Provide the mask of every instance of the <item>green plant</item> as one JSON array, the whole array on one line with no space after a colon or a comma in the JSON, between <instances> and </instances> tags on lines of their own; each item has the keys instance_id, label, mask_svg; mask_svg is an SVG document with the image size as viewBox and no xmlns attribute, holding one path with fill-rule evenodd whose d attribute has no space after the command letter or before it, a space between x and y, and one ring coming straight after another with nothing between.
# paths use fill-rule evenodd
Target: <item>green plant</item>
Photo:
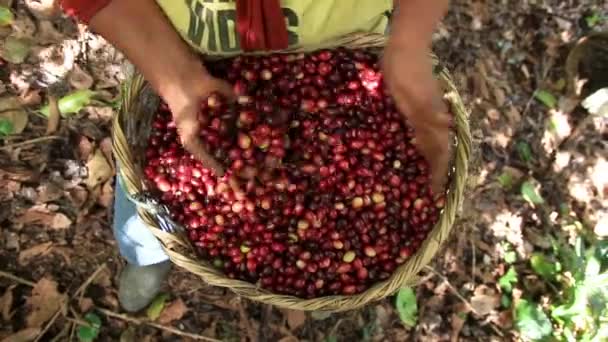
<instances>
[{"instance_id":1,"label":"green plant","mask_svg":"<svg viewBox=\"0 0 608 342\"><path fill-rule=\"evenodd\" d=\"M401 320L406 327L414 327L417 323L417 318L418 308L417 304L416 295L413 289L409 287L400 289L397 295L395 304Z\"/></svg>"},{"instance_id":2,"label":"green plant","mask_svg":"<svg viewBox=\"0 0 608 342\"><path fill-rule=\"evenodd\" d=\"M102 323L100 318L94 312L88 312L84 317L85 321L90 325L86 326L79 326L77 333L78 339L82 342L89 342L94 341L97 337Z\"/></svg>"},{"instance_id":3,"label":"green plant","mask_svg":"<svg viewBox=\"0 0 608 342\"><path fill-rule=\"evenodd\" d=\"M165 306L166 302L169 298L169 294L163 293L158 295L148 307L146 311L147 316L150 320L154 321L155 320L159 317Z\"/></svg>"},{"instance_id":4,"label":"green plant","mask_svg":"<svg viewBox=\"0 0 608 342\"><path fill-rule=\"evenodd\" d=\"M6 119L0 119L0 137L7 136L13 133L14 131L14 126L12 122Z\"/></svg>"},{"instance_id":5,"label":"green plant","mask_svg":"<svg viewBox=\"0 0 608 342\"><path fill-rule=\"evenodd\" d=\"M0 6L0 27L5 26L7 26L12 24L14 20L14 16L10 9L6 7L2 6Z\"/></svg>"},{"instance_id":6,"label":"green plant","mask_svg":"<svg viewBox=\"0 0 608 342\"><path fill-rule=\"evenodd\" d=\"M562 243L554 243L553 256L549 256L539 253L534 253L530 259L530 265L533 271L544 281L551 284L557 291L549 296L549 304L542 307L531 299L521 300L517 303L514 312L515 323L523 338L534 341L543 341L551 337L559 341L578 341L595 342L606 341L608 337L608 241L599 241L592 239L587 247L583 238L578 236L573 245ZM500 284L504 291L509 290L509 286L513 283L512 274L509 278L501 279Z\"/></svg>"},{"instance_id":7,"label":"green plant","mask_svg":"<svg viewBox=\"0 0 608 342\"><path fill-rule=\"evenodd\" d=\"M91 105L107 105L103 102L98 100L99 92L88 90L78 90L70 93L58 100L58 107L61 114L64 117L78 113L85 107ZM49 117L50 113L50 105L45 105L38 110L44 117Z\"/></svg>"}]
</instances>

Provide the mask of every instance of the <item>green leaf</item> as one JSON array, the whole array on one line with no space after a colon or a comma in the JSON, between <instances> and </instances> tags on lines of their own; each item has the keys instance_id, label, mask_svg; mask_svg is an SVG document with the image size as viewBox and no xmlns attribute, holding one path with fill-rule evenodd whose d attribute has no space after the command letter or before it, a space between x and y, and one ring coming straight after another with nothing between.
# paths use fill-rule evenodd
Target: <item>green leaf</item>
<instances>
[{"instance_id":1,"label":"green leaf","mask_svg":"<svg viewBox=\"0 0 608 342\"><path fill-rule=\"evenodd\" d=\"M523 141L519 141L516 145L516 148L518 152L520 157L524 162L528 163L532 161L532 152L530 146L527 142Z\"/></svg>"},{"instance_id":2,"label":"green leaf","mask_svg":"<svg viewBox=\"0 0 608 342\"><path fill-rule=\"evenodd\" d=\"M570 214L570 210L571 211L569 206L568 203L560 203L559 208L560 215L566 217Z\"/></svg>"},{"instance_id":3,"label":"green leaf","mask_svg":"<svg viewBox=\"0 0 608 342\"><path fill-rule=\"evenodd\" d=\"M527 181L522 184L521 189L521 193L524 199L530 203L535 204L543 204L544 200L536 190L533 184Z\"/></svg>"},{"instance_id":4,"label":"green leaf","mask_svg":"<svg viewBox=\"0 0 608 342\"><path fill-rule=\"evenodd\" d=\"M506 294L503 294L501 297L501 304L503 308L508 308L511 306L512 300L510 296Z\"/></svg>"},{"instance_id":5,"label":"green leaf","mask_svg":"<svg viewBox=\"0 0 608 342\"><path fill-rule=\"evenodd\" d=\"M14 16L10 9L3 6L0 6L0 27L5 26L11 25L12 24L14 20Z\"/></svg>"},{"instance_id":6,"label":"green leaf","mask_svg":"<svg viewBox=\"0 0 608 342\"><path fill-rule=\"evenodd\" d=\"M553 328L551 322L543 310L537 305L524 300L520 300L515 309L515 325L524 338L534 341L538 341L551 335Z\"/></svg>"},{"instance_id":7,"label":"green leaf","mask_svg":"<svg viewBox=\"0 0 608 342\"><path fill-rule=\"evenodd\" d=\"M14 131L14 126L11 121L10 121L6 119L0 119L0 137L5 136L7 136L13 133Z\"/></svg>"},{"instance_id":8,"label":"green leaf","mask_svg":"<svg viewBox=\"0 0 608 342\"><path fill-rule=\"evenodd\" d=\"M533 270L539 275L546 280L550 281L554 280L556 275L558 271L557 264L549 261L543 254L539 253L534 253L530 259L530 263Z\"/></svg>"},{"instance_id":9,"label":"green leaf","mask_svg":"<svg viewBox=\"0 0 608 342\"><path fill-rule=\"evenodd\" d=\"M588 27L591 28L595 27L603 21L606 19L601 15L601 13L594 11L592 14L586 17L585 16L585 21Z\"/></svg>"},{"instance_id":10,"label":"green leaf","mask_svg":"<svg viewBox=\"0 0 608 342\"><path fill-rule=\"evenodd\" d=\"M333 336L328 336L325 340L325 342L336 342L338 341L336 337L332 335Z\"/></svg>"},{"instance_id":11,"label":"green leaf","mask_svg":"<svg viewBox=\"0 0 608 342\"><path fill-rule=\"evenodd\" d=\"M514 251L509 251L505 253L504 258L505 262L509 264L512 264L516 262L517 260L517 253Z\"/></svg>"},{"instance_id":12,"label":"green leaf","mask_svg":"<svg viewBox=\"0 0 608 342\"><path fill-rule=\"evenodd\" d=\"M574 295L572 299L567 303L559 306L553 309L551 313L552 317L561 319L562 320L566 320L578 315L585 313L587 305L587 289L583 286L576 286L574 289Z\"/></svg>"},{"instance_id":13,"label":"green leaf","mask_svg":"<svg viewBox=\"0 0 608 342\"><path fill-rule=\"evenodd\" d=\"M518 276L516 271L514 267L513 266L509 268L509 269L499 280L499 285L503 291L507 293L511 293L513 288L513 284L516 284L518 280L517 276Z\"/></svg>"},{"instance_id":14,"label":"green leaf","mask_svg":"<svg viewBox=\"0 0 608 342\"><path fill-rule=\"evenodd\" d=\"M414 327L417 323L417 317L418 309L416 295L413 289L409 287L400 289L397 296L395 305L400 317L402 322L408 327Z\"/></svg>"},{"instance_id":15,"label":"green leaf","mask_svg":"<svg viewBox=\"0 0 608 342\"><path fill-rule=\"evenodd\" d=\"M547 91L543 90L537 90L534 94L535 98L546 106L550 108L555 108L557 104L557 100L553 94Z\"/></svg>"},{"instance_id":16,"label":"green leaf","mask_svg":"<svg viewBox=\"0 0 608 342\"><path fill-rule=\"evenodd\" d=\"M101 326L101 320L94 312L90 312L85 315L85 319L89 324L89 326L80 326L78 329L77 335L80 341L85 342L94 341L97 337L99 333L99 330Z\"/></svg>"},{"instance_id":17,"label":"green leaf","mask_svg":"<svg viewBox=\"0 0 608 342\"><path fill-rule=\"evenodd\" d=\"M511 175L511 174L504 172L506 173L502 173L498 178L498 181L501 185L503 188L508 189L512 187L513 183L513 178Z\"/></svg>"},{"instance_id":18,"label":"green leaf","mask_svg":"<svg viewBox=\"0 0 608 342\"><path fill-rule=\"evenodd\" d=\"M76 114L86 106L90 105L93 102L94 98L97 94L97 92L90 90L78 90L61 98L58 102L58 106L62 117L66 117L70 114ZM48 118L50 110L48 105L47 105L39 109L39 112Z\"/></svg>"},{"instance_id":19,"label":"green leaf","mask_svg":"<svg viewBox=\"0 0 608 342\"><path fill-rule=\"evenodd\" d=\"M149 306L146 312L149 319L153 321L157 319L160 315L165 306L166 302L169 298L169 294L159 294Z\"/></svg>"},{"instance_id":20,"label":"green leaf","mask_svg":"<svg viewBox=\"0 0 608 342\"><path fill-rule=\"evenodd\" d=\"M30 50L31 44L28 40L10 36L5 39L3 50L2 48L2 57L9 62L14 64L18 64L23 63L29 54Z\"/></svg>"}]
</instances>

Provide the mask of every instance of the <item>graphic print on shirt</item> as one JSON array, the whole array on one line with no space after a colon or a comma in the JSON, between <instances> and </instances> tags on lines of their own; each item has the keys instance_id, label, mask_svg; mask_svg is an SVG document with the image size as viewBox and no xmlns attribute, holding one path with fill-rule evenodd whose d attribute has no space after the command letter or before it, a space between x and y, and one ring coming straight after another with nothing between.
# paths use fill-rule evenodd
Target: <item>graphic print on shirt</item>
<instances>
[{"instance_id":1,"label":"graphic print on shirt","mask_svg":"<svg viewBox=\"0 0 608 342\"><path fill-rule=\"evenodd\" d=\"M235 2L233 0L185 0L189 11L189 22L187 32L187 37L193 45L202 47L209 52L232 52L241 51L240 42L236 28L236 21L237 13L235 9L217 9L216 6L206 6L206 4ZM296 12L289 8L282 8L287 24L289 43L290 46L298 44L299 40L296 31L300 21Z\"/></svg>"}]
</instances>

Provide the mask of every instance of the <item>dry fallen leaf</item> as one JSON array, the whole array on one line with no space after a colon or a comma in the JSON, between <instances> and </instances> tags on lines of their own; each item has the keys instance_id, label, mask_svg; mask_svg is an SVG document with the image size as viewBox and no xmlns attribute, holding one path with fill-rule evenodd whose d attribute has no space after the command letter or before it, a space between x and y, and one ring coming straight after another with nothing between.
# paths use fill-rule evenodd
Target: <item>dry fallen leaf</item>
<instances>
[{"instance_id":1,"label":"dry fallen leaf","mask_svg":"<svg viewBox=\"0 0 608 342\"><path fill-rule=\"evenodd\" d=\"M97 149L87 164L88 172L88 177L85 183L91 189L105 182L113 176L113 172L111 167L100 149Z\"/></svg>"},{"instance_id":2,"label":"dry fallen leaf","mask_svg":"<svg viewBox=\"0 0 608 342\"><path fill-rule=\"evenodd\" d=\"M53 229L66 229L71 226L72 222L67 216L61 213L51 212L44 208L36 207L32 207L26 211L23 215L15 218L13 222L25 225L32 224L41 224L45 226L51 227Z\"/></svg>"},{"instance_id":3,"label":"dry fallen leaf","mask_svg":"<svg viewBox=\"0 0 608 342\"><path fill-rule=\"evenodd\" d=\"M58 100L55 96L49 95L49 114L47 124L46 135L50 135L56 132L59 126L61 115L58 104Z\"/></svg>"},{"instance_id":4,"label":"dry fallen leaf","mask_svg":"<svg viewBox=\"0 0 608 342\"><path fill-rule=\"evenodd\" d=\"M25 225L32 224L50 224L54 217L54 213L49 212L46 208L42 208L38 206L36 207L32 207L25 211L22 215L17 217L13 219L13 222Z\"/></svg>"},{"instance_id":5,"label":"dry fallen leaf","mask_svg":"<svg viewBox=\"0 0 608 342\"><path fill-rule=\"evenodd\" d=\"M73 68L70 72L68 76L68 81L72 87L79 90L88 89L92 87L94 81L92 77L76 63Z\"/></svg>"},{"instance_id":6,"label":"dry fallen leaf","mask_svg":"<svg viewBox=\"0 0 608 342\"><path fill-rule=\"evenodd\" d=\"M95 278L92 282L93 284L98 285L105 288L112 287L112 275L113 275L111 271L108 267L105 267Z\"/></svg>"},{"instance_id":7,"label":"dry fallen leaf","mask_svg":"<svg viewBox=\"0 0 608 342\"><path fill-rule=\"evenodd\" d=\"M93 300L87 297L83 297L78 303L79 304L80 312L85 313L89 311L93 306L94 305Z\"/></svg>"},{"instance_id":8,"label":"dry fallen leaf","mask_svg":"<svg viewBox=\"0 0 608 342\"><path fill-rule=\"evenodd\" d=\"M99 143L99 147L103 153L106 159L110 164L113 170L114 170L113 148L112 140L110 137L106 137Z\"/></svg>"},{"instance_id":9,"label":"dry fallen leaf","mask_svg":"<svg viewBox=\"0 0 608 342\"><path fill-rule=\"evenodd\" d=\"M101 192L100 193L97 201L99 205L106 208L110 207L113 203L114 197L114 189L112 180L107 180L101 188Z\"/></svg>"},{"instance_id":10,"label":"dry fallen leaf","mask_svg":"<svg viewBox=\"0 0 608 342\"><path fill-rule=\"evenodd\" d=\"M161 324L167 324L180 319L184 316L188 309L182 300L178 298L170 304L164 308L159 317L157 321Z\"/></svg>"},{"instance_id":11,"label":"dry fallen leaf","mask_svg":"<svg viewBox=\"0 0 608 342\"><path fill-rule=\"evenodd\" d=\"M18 262L20 265L24 265L28 264L31 259L35 257L42 256L46 255L46 254L50 253L53 243L51 242L46 242L34 246L20 252L18 258Z\"/></svg>"},{"instance_id":12,"label":"dry fallen leaf","mask_svg":"<svg viewBox=\"0 0 608 342\"><path fill-rule=\"evenodd\" d=\"M64 193L63 189L54 183L50 182L42 184L36 189L38 197L37 203L44 203L56 201L60 199Z\"/></svg>"},{"instance_id":13,"label":"dry fallen leaf","mask_svg":"<svg viewBox=\"0 0 608 342\"><path fill-rule=\"evenodd\" d=\"M40 327L46 322L59 310L60 310L62 305L67 298L67 296L58 292L56 282L46 277L38 281L32 290L32 293L27 302L30 311L26 319L27 326L35 328Z\"/></svg>"},{"instance_id":14,"label":"dry fallen leaf","mask_svg":"<svg viewBox=\"0 0 608 342\"><path fill-rule=\"evenodd\" d=\"M481 316L485 316L492 312L496 308L500 305L500 295L496 294L475 294L470 301L472 307L477 314Z\"/></svg>"},{"instance_id":15,"label":"dry fallen leaf","mask_svg":"<svg viewBox=\"0 0 608 342\"><path fill-rule=\"evenodd\" d=\"M1 341L0 342L27 342L32 341L37 337L41 330L40 328L27 328L5 338Z\"/></svg>"},{"instance_id":16,"label":"dry fallen leaf","mask_svg":"<svg viewBox=\"0 0 608 342\"><path fill-rule=\"evenodd\" d=\"M77 149L80 160L84 161L88 161L91 155L95 148L94 144L93 144L89 138L84 135L82 135L78 137L78 147Z\"/></svg>"},{"instance_id":17,"label":"dry fallen leaf","mask_svg":"<svg viewBox=\"0 0 608 342\"><path fill-rule=\"evenodd\" d=\"M5 291L5 292L1 298L0 296L0 308L2 316L3 321L9 321L11 318L13 314L11 311L13 300L13 294L12 292L16 285L10 285Z\"/></svg>"},{"instance_id":18,"label":"dry fallen leaf","mask_svg":"<svg viewBox=\"0 0 608 342\"><path fill-rule=\"evenodd\" d=\"M286 310L282 310L284 314L287 318L287 322L290 329L294 330L298 328L304 324L306 320L306 316L305 312L296 310L290 310L284 309Z\"/></svg>"},{"instance_id":19,"label":"dry fallen leaf","mask_svg":"<svg viewBox=\"0 0 608 342\"><path fill-rule=\"evenodd\" d=\"M23 108L18 98L13 96L5 96L0 98L0 120L8 120L12 125L12 134L20 134L25 128L28 122L28 114Z\"/></svg>"},{"instance_id":20,"label":"dry fallen leaf","mask_svg":"<svg viewBox=\"0 0 608 342\"><path fill-rule=\"evenodd\" d=\"M40 95L40 90L38 89L28 89L24 91L19 95L19 97L22 104L22 105L27 106L37 106L41 104L42 99Z\"/></svg>"},{"instance_id":21,"label":"dry fallen leaf","mask_svg":"<svg viewBox=\"0 0 608 342\"><path fill-rule=\"evenodd\" d=\"M79 186L74 187L74 188L69 190L69 197L75 208L79 209L86 203L88 196L89 192L83 187Z\"/></svg>"},{"instance_id":22,"label":"dry fallen leaf","mask_svg":"<svg viewBox=\"0 0 608 342\"><path fill-rule=\"evenodd\" d=\"M51 224L51 228L59 230L67 229L72 225L72 221L65 215L61 213L56 213L53 219Z\"/></svg>"}]
</instances>

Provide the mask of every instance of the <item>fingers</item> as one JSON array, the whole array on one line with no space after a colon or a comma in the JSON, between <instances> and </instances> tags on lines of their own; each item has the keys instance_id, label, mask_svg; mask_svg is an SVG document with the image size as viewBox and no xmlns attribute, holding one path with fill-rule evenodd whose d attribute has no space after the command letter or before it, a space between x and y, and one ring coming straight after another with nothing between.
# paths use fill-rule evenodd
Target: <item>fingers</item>
<instances>
[{"instance_id":1,"label":"fingers","mask_svg":"<svg viewBox=\"0 0 608 342\"><path fill-rule=\"evenodd\" d=\"M233 88L230 84L223 80L215 78L209 78L207 81L203 82L205 88L202 93L209 94L216 92L224 96L228 101L232 101L236 99L236 95L234 92Z\"/></svg>"},{"instance_id":2,"label":"fingers","mask_svg":"<svg viewBox=\"0 0 608 342\"><path fill-rule=\"evenodd\" d=\"M445 189L450 158L449 141L449 131L452 120L445 103L442 98L438 82L434 79L430 70L426 72L422 69L410 71L412 78L397 78L387 80L388 84L397 106L408 122L415 130L417 147L422 155L429 163L431 171L431 188L434 195L443 194ZM412 82L413 78L418 82Z\"/></svg>"},{"instance_id":3,"label":"fingers","mask_svg":"<svg viewBox=\"0 0 608 342\"><path fill-rule=\"evenodd\" d=\"M178 132L183 144L184 148L189 152L197 159L201 161L205 167L210 168L216 175L220 177L224 175L224 170L222 166L207 152L198 135L199 133L199 124L196 118L193 119L189 117L180 119L176 118L176 123L178 128Z\"/></svg>"}]
</instances>

